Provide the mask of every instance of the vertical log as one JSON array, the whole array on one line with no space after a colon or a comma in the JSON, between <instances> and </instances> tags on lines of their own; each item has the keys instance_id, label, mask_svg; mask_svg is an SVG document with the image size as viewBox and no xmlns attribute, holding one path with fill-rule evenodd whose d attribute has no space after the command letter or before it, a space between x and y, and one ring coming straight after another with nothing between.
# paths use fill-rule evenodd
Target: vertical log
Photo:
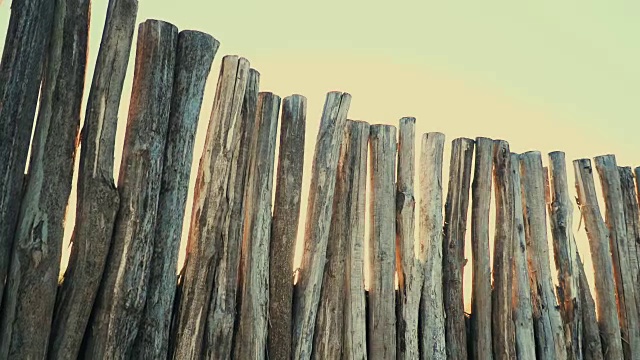
<instances>
[{"instance_id":1,"label":"vertical log","mask_svg":"<svg viewBox=\"0 0 640 360\"><path fill-rule=\"evenodd\" d=\"M586 276L583 264L579 254L577 256L579 275L580 287L579 291L581 307L581 311L583 326L583 343L582 347L585 360L604 360L603 356L600 332L596 315L596 308Z\"/></svg>"},{"instance_id":2,"label":"vertical log","mask_svg":"<svg viewBox=\"0 0 640 360\"><path fill-rule=\"evenodd\" d=\"M578 195L578 206L581 212L588 238L594 267L597 315L602 341L602 350L606 359L622 359L623 355L618 316L617 312L613 268L609 243L607 239L607 230L603 221L597 199L593 177L593 171L590 159L582 159L573 161L576 180L576 187Z\"/></svg>"},{"instance_id":3,"label":"vertical log","mask_svg":"<svg viewBox=\"0 0 640 360\"><path fill-rule=\"evenodd\" d=\"M445 316L443 304L442 271L443 220L442 207L442 183L443 153L445 137L443 133L427 133L422 135L421 148L419 181L420 187L420 201L419 230L420 246L424 253L425 264L424 271L424 280L420 308L420 317L419 321L421 338L420 347L421 359L428 359L441 360L446 359L445 338Z\"/></svg>"},{"instance_id":4,"label":"vertical log","mask_svg":"<svg viewBox=\"0 0 640 360\"><path fill-rule=\"evenodd\" d=\"M472 358L491 360L493 356L492 347L492 294L489 234L489 215L491 198L492 162L494 143L492 139L480 137L476 138L475 165L472 186L472 208L471 229L472 261L473 265L472 278L471 313L470 325Z\"/></svg>"},{"instance_id":5,"label":"vertical log","mask_svg":"<svg viewBox=\"0 0 640 360\"><path fill-rule=\"evenodd\" d=\"M396 357L396 322L394 309L395 299L395 270L396 266L395 241L395 209L388 204L394 204L394 175L396 164L396 127L389 125L372 125L370 129L370 180L371 184L369 260L370 281L368 317L368 354L371 359L392 359Z\"/></svg>"},{"instance_id":6,"label":"vertical log","mask_svg":"<svg viewBox=\"0 0 640 360\"><path fill-rule=\"evenodd\" d=\"M492 315L493 353L495 359L516 359L516 354L514 341L515 337L512 310L513 268L512 264L514 252L513 244L514 238L515 216L514 201L511 177L511 154L509 150L509 145L506 141L498 140L494 144L493 159L493 179L495 186L495 194L496 214L493 263L493 289L491 293Z\"/></svg>"},{"instance_id":7,"label":"vertical log","mask_svg":"<svg viewBox=\"0 0 640 360\"><path fill-rule=\"evenodd\" d=\"M640 314L640 217L638 205L638 201L634 183L634 176L631 167L619 167L619 172L621 184L627 233L627 250L629 261L629 265L632 281L635 285L634 291L636 299L637 310Z\"/></svg>"},{"instance_id":8,"label":"vertical log","mask_svg":"<svg viewBox=\"0 0 640 360\"><path fill-rule=\"evenodd\" d=\"M0 299L2 299L4 286L7 275L21 199L25 168L40 85L43 66L52 28L55 2L50 0L14 0L11 5L11 12L0 67L0 131L0 202L0 264Z\"/></svg>"},{"instance_id":9,"label":"vertical log","mask_svg":"<svg viewBox=\"0 0 640 360\"><path fill-rule=\"evenodd\" d=\"M64 233L64 220L68 199L71 191L74 160L84 86L89 24L89 0L58 0L55 9L55 17L43 74L42 94L31 154L28 179L18 218L11 263L7 279L2 318L0 347L3 355L12 358L44 358L47 350L57 290Z\"/></svg>"},{"instance_id":10,"label":"vertical log","mask_svg":"<svg viewBox=\"0 0 640 360\"><path fill-rule=\"evenodd\" d=\"M224 246L221 232L230 207L227 196L231 192L226 189L235 185L229 184L230 174L234 168L233 155L241 135L241 111L249 74L249 63L246 59L236 56L225 56L222 61L215 97L206 135L203 154L200 160L198 173L195 184L194 199L185 263L182 272L182 287L177 312L174 316L175 345L173 345L175 359L195 359L200 357L211 296L218 263L222 255L220 250Z\"/></svg>"},{"instance_id":11,"label":"vertical log","mask_svg":"<svg viewBox=\"0 0 640 360\"><path fill-rule=\"evenodd\" d=\"M522 204L524 219L532 298L534 326L536 337L536 353L539 358L567 359L567 355L562 322L553 287L550 267L549 250L547 238L547 228L544 177L541 154L537 151L531 151L520 155L520 164L522 195Z\"/></svg>"},{"instance_id":12,"label":"vertical log","mask_svg":"<svg viewBox=\"0 0 640 360\"><path fill-rule=\"evenodd\" d=\"M336 92L331 92L327 95L320 124L311 173L311 182L305 227L304 250L298 283L294 292L293 307L293 332L292 357L296 359L310 359L312 351L313 336L326 258L326 254L333 201L338 158L351 97L348 93Z\"/></svg>"},{"instance_id":13,"label":"vertical log","mask_svg":"<svg viewBox=\"0 0 640 360\"><path fill-rule=\"evenodd\" d=\"M515 346L518 360L536 360L535 343L535 338L533 321L531 295L532 293L529 279L527 245L524 224L523 206L519 165L519 155L511 153L510 165L511 169L511 188L514 204L514 236L513 241L514 255L513 268L512 303L513 318L515 330Z\"/></svg>"},{"instance_id":14,"label":"vertical log","mask_svg":"<svg viewBox=\"0 0 640 360\"><path fill-rule=\"evenodd\" d=\"M168 353L169 329L172 317L172 310L177 281L176 270L189 182L195 136L202 103L205 85L219 42L207 34L195 31L182 31L178 36L175 70L167 141L165 151L157 219L154 235L153 255L151 263L147 298L143 317L133 353L135 358L141 359L146 358L157 359L166 357Z\"/></svg>"},{"instance_id":15,"label":"vertical log","mask_svg":"<svg viewBox=\"0 0 640 360\"><path fill-rule=\"evenodd\" d=\"M623 198L619 173L614 155L602 155L594 158L597 171L599 175L606 207L606 222L609 232L609 239L613 263L613 267L616 285L618 310L621 331L623 339L623 349L626 359L632 359L636 354L640 354L640 325L636 304L635 285L629 262L629 249L625 219Z\"/></svg>"}]
</instances>

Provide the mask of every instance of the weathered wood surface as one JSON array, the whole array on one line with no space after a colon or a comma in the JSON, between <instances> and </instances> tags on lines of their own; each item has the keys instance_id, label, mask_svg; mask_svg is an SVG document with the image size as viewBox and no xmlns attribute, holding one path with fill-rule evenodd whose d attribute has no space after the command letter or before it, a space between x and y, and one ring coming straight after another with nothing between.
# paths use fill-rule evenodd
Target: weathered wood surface
<instances>
[{"instance_id":1,"label":"weathered wood surface","mask_svg":"<svg viewBox=\"0 0 640 360\"><path fill-rule=\"evenodd\" d=\"M419 359L419 352L418 321L420 300L423 282L424 258L418 256L414 245L415 215L414 181L415 173L415 117L404 117L399 122L396 192L396 267L398 278L397 316L397 359Z\"/></svg>"},{"instance_id":2,"label":"weathered wood surface","mask_svg":"<svg viewBox=\"0 0 640 360\"><path fill-rule=\"evenodd\" d=\"M118 185L121 202L114 228L113 242L106 264L87 341L86 356L90 358L117 359L127 356L131 353L144 310L151 258L153 251L153 242L162 174L162 169L169 117L178 30L173 24L155 20L147 20L139 26L136 56L136 64L121 166Z\"/></svg>"},{"instance_id":3,"label":"weathered wood surface","mask_svg":"<svg viewBox=\"0 0 640 360\"><path fill-rule=\"evenodd\" d=\"M396 357L395 281L396 258L395 238L396 234L395 223L395 208L389 205L394 203L395 195L396 141L396 127L389 125L371 125L369 143L370 155L370 224L369 255L370 282L367 330L368 348L368 357L372 359L392 359Z\"/></svg>"},{"instance_id":4,"label":"weathered wood surface","mask_svg":"<svg viewBox=\"0 0 640 360\"><path fill-rule=\"evenodd\" d=\"M200 357L211 296L216 268L221 252L217 250L222 248L221 230L229 210L228 188L236 186L229 183L229 175L234 168L233 157L235 147L241 136L240 132L242 119L241 113L249 72L249 63L246 59L236 56L225 56L222 61L215 97L206 135L203 154L200 160L194 191L194 200L185 263L181 273L182 281L181 295L179 299L178 310L175 315L173 330L175 338L173 358L178 359L195 359Z\"/></svg>"},{"instance_id":5,"label":"weathered wood surface","mask_svg":"<svg viewBox=\"0 0 640 360\"><path fill-rule=\"evenodd\" d=\"M154 235L153 255L151 261L147 298L143 316L132 355L138 359L158 359L166 357L168 353L169 334L175 290L177 282L177 263L190 177L195 135L201 108L206 80L209 74L214 56L220 43L208 34L195 31L183 31L178 34L176 61L166 146L164 150L164 159L156 225Z\"/></svg>"},{"instance_id":6,"label":"weathered wood surface","mask_svg":"<svg viewBox=\"0 0 640 360\"><path fill-rule=\"evenodd\" d=\"M443 155L445 136L441 133L432 132L423 134L421 141L421 148L419 178L420 192L419 231L420 245L424 252L425 265L424 270L424 281L420 306L420 341L421 359L428 359L441 360L446 359L445 338L445 316L443 304L442 269L443 223L442 177L443 167Z\"/></svg>"},{"instance_id":7,"label":"weathered wood surface","mask_svg":"<svg viewBox=\"0 0 640 360\"><path fill-rule=\"evenodd\" d=\"M629 265L629 269L635 288L634 287L637 309L640 314L640 217L638 204L638 200L635 188L633 170L629 167L619 167L619 175L620 177L627 233L627 241Z\"/></svg>"},{"instance_id":8,"label":"weathered wood surface","mask_svg":"<svg viewBox=\"0 0 640 360\"><path fill-rule=\"evenodd\" d=\"M365 325L363 264L364 217L365 185L360 185L366 175L366 154L369 136L369 124L359 121L347 120L338 163L333 209L327 252L327 264L324 271L323 282L314 335L313 359L340 359L343 353L349 358L364 359L366 352L364 338L366 334ZM350 259L351 244L356 245L354 259ZM362 221L355 216L363 216ZM353 272L355 281L350 277ZM362 342L354 346L354 342ZM354 270L349 265L355 265Z\"/></svg>"},{"instance_id":9,"label":"weathered wood surface","mask_svg":"<svg viewBox=\"0 0 640 360\"><path fill-rule=\"evenodd\" d=\"M539 358L550 359L567 359L567 353L562 321L554 291L550 267L549 250L547 238L547 228L544 177L541 154L537 151L531 151L520 155L520 169L521 173L523 209L530 281L532 294L533 316L536 339L536 353Z\"/></svg>"},{"instance_id":10,"label":"weathered wood surface","mask_svg":"<svg viewBox=\"0 0 640 360\"><path fill-rule=\"evenodd\" d=\"M99 287L111 242L115 219L119 206L119 195L113 180L114 148L120 101L130 53L137 12L137 0L111 0L108 5L104 28L87 103L82 134L78 177L76 214L70 258L61 287L58 292L52 327L49 351L50 358L77 358L80 348Z\"/></svg>"},{"instance_id":11,"label":"weathered wood surface","mask_svg":"<svg viewBox=\"0 0 640 360\"><path fill-rule=\"evenodd\" d=\"M602 344L596 314L596 307L591 292L582 261L579 254L577 256L580 286L579 293L580 297L582 321L583 325L583 342L582 346L584 358L586 360L603 360Z\"/></svg>"},{"instance_id":12,"label":"weathered wood surface","mask_svg":"<svg viewBox=\"0 0 640 360\"><path fill-rule=\"evenodd\" d=\"M614 155L603 155L594 158L596 168L599 175L606 208L605 220L607 225L613 263L613 267L616 285L618 310L624 354L626 359L631 359L640 353L640 324L636 305L635 284L629 262L629 249L624 210L624 204L618 167Z\"/></svg>"},{"instance_id":13,"label":"weathered wood surface","mask_svg":"<svg viewBox=\"0 0 640 360\"><path fill-rule=\"evenodd\" d=\"M308 199L307 216L305 225L304 248L303 257L297 285L294 291L293 308L293 334L292 357L296 359L307 359L311 358L314 331L325 263L332 209L339 152L343 136L347 115L351 100L351 94L339 92L329 92L326 98L317 139L311 173L311 183Z\"/></svg>"},{"instance_id":14,"label":"weathered wood surface","mask_svg":"<svg viewBox=\"0 0 640 360\"><path fill-rule=\"evenodd\" d=\"M473 270L472 277L471 311L470 326L470 336L472 355L473 359L485 359L489 360L493 358L492 343L492 275L490 260L489 229L489 221L490 209L494 143L492 139L480 137L475 139L475 162L472 186L471 241Z\"/></svg>"},{"instance_id":15,"label":"weathered wood surface","mask_svg":"<svg viewBox=\"0 0 640 360\"><path fill-rule=\"evenodd\" d=\"M241 304L234 355L235 359L267 359L267 344L269 297L269 247L271 231L272 210L271 205L277 129L281 100L278 96L268 92L261 92L258 97L256 121L253 141L251 145L244 211L245 220L242 247L241 274Z\"/></svg>"},{"instance_id":16,"label":"weathered wood surface","mask_svg":"<svg viewBox=\"0 0 640 360\"><path fill-rule=\"evenodd\" d=\"M304 146L306 127L306 109L307 99L301 95L293 95L284 98L280 123L280 132L279 153L276 182L275 199L273 212L271 240L269 254L269 326L268 349L269 358L276 359L291 359L291 334L293 287L293 263L300 216L302 176L304 167Z\"/></svg>"},{"instance_id":17,"label":"weathered wood surface","mask_svg":"<svg viewBox=\"0 0 640 360\"><path fill-rule=\"evenodd\" d=\"M576 182L576 188L578 196L578 206L581 212L588 238L594 270L595 280L596 305L598 322L602 341L602 350L606 359L623 359L623 355L616 301L613 267L610 248L606 226L602 218L597 198L593 176L593 168L589 159L573 160Z\"/></svg>"},{"instance_id":18,"label":"weathered wood surface","mask_svg":"<svg viewBox=\"0 0 640 360\"><path fill-rule=\"evenodd\" d=\"M558 271L558 280L557 295L561 313L563 320L568 359L584 359L582 347L583 341L583 329L581 308L579 271L577 259L578 254L577 247L573 233L573 208L568 188L565 156L564 152L550 152L549 157L549 173L550 181L545 185L549 187L549 197L547 201L553 245L555 264Z\"/></svg>"},{"instance_id":19,"label":"weathered wood surface","mask_svg":"<svg viewBox=\"0 0 640 360\"><path fill-rule=\"evenodd\" d=\"M89 26L89 0L59 0L56 5L53 25L43 73L42 94L39 103L40 107L32 143L29 172L18 218L10 267L6 283L0 330L0 346L2 357L17 358L45 358L47 350L57 290L64 233L64 221L68 199L71 191L76 141L79 125L87 57L87 46Z\"/></svg>"},{"instance_id":20,"label":"weathered wood surface","mask_svg":"<svg viewBox=\"0 0 640 360\"><path fill-rule=\"evenodd\" d=\"M491 295L492 316L491 321L494 359L516 359L515 340L515 332L512 314L513 262L514 249L513 244L514 238L515 216L514 201L511 177L511 155L508 142L496 139L493 152L493 179L495 187L495 196L496 212L493 263L493 288Z\"/></svg>"},{"instance_id":21,"label":"weathered wood surface","mask_svg":"<svg viewBox=\"0 0 640 360\"><path fill-rule=\"evenodd\" d=\"M259 89L260 74L254 69L249 69L248 77L239 122L237 128L232 151L228 176L226 195L228 199L229 210L225 214L220 229L223 235L218 246L214 260L209 266L209 273L214 274L213 289L209 303L208 312L204 333L202 356L207 359L230 359L233 349L234 325L236 320L238 283L240 274L240 260L245 217L244 218L245 195L251 143L253 142Z\"/></svg>"},{"instance_id":22,"label":"weathered wood surface","mask_svg":"<svg viewBox=\"0 0 640 360\"><path fill-rule=\"evenodd\" d=\"M22 194L24 174L40 86L42 78L41 76L52 28L55 2L50 0L14 0L11 5L11 12L0 64L0 124L0 196L0 258L0 299L2 299L5 280L7 276Z\"/></svg>"},{"instance_id":23,"label":"weathered wood surface","mask_svg":"<svg viewBox=\"0 0 640 360\"><path fill-rule=\"evenodd\" d=\"M445 214L443 248L443 285L445 317L445 330L447 359L467 359L467 339L465 325L463 290L463 276L466 260L464 255L466 226L472 161L473 159L474 141L466 138L453 139L450 167L449 184L447 198L445 205Z\"/></svg>"},{"instance_id":24,"label":"weathered wood surface","mask_svg":"<svg viewBox=\"0 0 640 360\"><path fill-rule=\"evenodd\" d=\"M512 297L512 313L515 330L515 346L517 358L521 360L536 360L536 355L531 296L531 290L529 276L527 246L524 224L522 193L520 173L519 155L511 152L511 161L510 165L511 171L511 189L514 203L513 272Z\"/></svg>"}]
</instances>

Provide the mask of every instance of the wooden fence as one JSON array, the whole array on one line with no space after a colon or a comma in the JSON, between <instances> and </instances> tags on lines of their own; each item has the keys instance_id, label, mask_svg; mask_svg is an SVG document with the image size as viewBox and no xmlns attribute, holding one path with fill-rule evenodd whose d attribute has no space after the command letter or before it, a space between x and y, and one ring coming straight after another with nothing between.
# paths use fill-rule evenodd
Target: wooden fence
<instances>
[{"instance_id":1,"label":"wooden fence","mask_svg":"<svg viewBox=\"0 0 640 360\"><path fill-rule=\"evenodd\" d=\"M446 198L443 206L444 134L424 133L416 156L415 118L402 118L397 127L347 119L352 95L341 92L327 93L312 164L303 164L306 123L306 98L298 94L282 98L260 90L260 74L241 56L224 56L197 175L185 264L178 272L177 263L196 132L206 79L220 43L211 36L197 31L180 31L168 22L149 20L139 25L134 76L119 181L116 187L113 176L117 116L136 22L137 0L111 0L84 115L84 127L79 131L87 54L89 0L14 0L0 70L0 284L0 359L268 359L640 359L640 219L638 203L640 168L619 167L613 154L573 161L577 206L588 235L590 254L578 252L573 233L573 201L563 152L550 152L546 169L540 152L512 153L506 141L485 138L453 139ZM78 142L81 146L72 252L63 280L58 282L67 202L72 187L73 165ZM471 315L464 312L463 275L467 261L464 254L468 207L471 211L472 272ZM306 205L303 260L295 284L292 268L301 205ZM582 258L592 258L595 276L595 301L590 291ZM301 198L303 169L312 166L309 198ZM603 190L604 220L596 192L594 165ZM548 241L552 242L558 287L554 285ZM26 177L24 171L29 148L32 152ZM495 211L495 226L490 227L490 212ZM413 191L417 172L419 199ZM370 237L365 243L365 226L368 222ZM28 137L35 121L33 141Z\"/></svg>"}]
</instances>

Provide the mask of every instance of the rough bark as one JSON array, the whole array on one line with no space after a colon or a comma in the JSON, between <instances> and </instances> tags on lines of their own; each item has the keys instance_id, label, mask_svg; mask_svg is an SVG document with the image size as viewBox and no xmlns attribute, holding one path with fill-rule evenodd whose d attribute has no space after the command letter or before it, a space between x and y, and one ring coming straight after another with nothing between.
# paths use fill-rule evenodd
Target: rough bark
<instances>
[{"instance_id":1,"label":"rough bark","mask_svg":"<svg viewBox=\"0 0 640 360\"><path fill-rule=\"evenodd\" d=\"M40 107L32 145L28 179L20 208L2 312L0 349L5 357L14 358L44 358L47 350L57 290L64 233L64 221L68 199L71 191L74 160L84 86L89 24L89 0L57 0L55 10L55 17L44 69Z\"/></svg>"},{"instance_id":2,"label":"rough bark","mask_svg":"<svg viewBox=\"0 0 640 360\"><path fill-rule=\"evenodd\" d=\"M607 359L623 359L620 327L617 310L612 259L606 226L602 218L597 199L591 163L590 159L580 159L573 161L576 181L576 188L578 195L578 206L581 212L589 242L594 269L597 317L602 341L602 351Z\"/></svg>"},{"instance_id":3,"label":"rough bark","mask_svg":"<svg viewBox=\"0 0 640 360\"><path fill-rule=\"evenodd\" d=\"M169 332L172 316L172 310L177 281L177 262L190 176L195 135L201 108L206 80L209 74L214 56L220 43L208 34L195 31L181 31L178 36L176 61L166 146L164 150L164 159L156 225L154 233L153 255L151 260L147 299L141 324L133 351L134 357L138 359L157 359L164 358L168 355Z\"/></svg>"},{"instance_id":4,"label":"rough bark","mask_svg":"<svg viewBox=\"0 0 640 360\"><path fill-rule=\"evenodd\" d=\"M445 331L447 354L447 359L467 359L467 339L465 325L463 290L463 276L466 260L464 256L466 224L469 201L469 192L474 141L466 138L459 138L452 141L452 147L448 193L445 205L445 214L443 248L443 283L445 318Z\"/></svg>"},{"instance_id":5,"label":"rough bark","mask_svg":"<svg viewBox=\"0 0 640 360\"><path fill-rule=\"evenodd\" d=\"M591 292L582 261L579 254L577 256L579 275L580 287L579 291L581 307L581 311L583 327L583 343L582 347L585 360L603 360L602 344L596 314L596 307Z\"/></svg>"},{"instance_id":6,"label":"rough bark","mask_svg":"<svg viewBox=\"0 0 640 360\"><path fill-rule=\"evenodd\" d=\"M147 293L160 188L169 117L178 28L168 23L149 19L139 26L134 79L118 186L121 202L114 228L113 242L108 257L88 335L86 356L91 358L114 359L130 356L144 310Z\"/></svg>"},{"instance_id":7,"label":"rough bark","mask_svg":"<svg viewBox=\"0 0 640 360\"><path fill-rule=\"evenodd\" d=\"M107 14L88 99L82 132L77 190L76 218L69 261L62 285L58 292L52 327L49 354L51 358L77 358L81 345L99 287L111 242L116 214L119 207L119 195L113 179L114 148L120 101L130 53L137 12L137 0L113 0L108 3Z\"/></svg>"},{"instance_id":8,"label":"rough bark","mask_svg":"<svg viewBox=\"0 0 640 360\"><path fill-rule=\"evenodd\" d=\"M351 97L348 93L336 92L331 92L327 95L320 124L311 173L311 181L305 227L304 250L302 262L297 285L294 291L293 308L293 332L292 357L296 359L307 359L311 357L314 330L326 257L326 252L331 218L338 158Z\"/></svg>"},{"instance_id":9,"label":"rough bark","mask_svg":"<svg viewBox=\"0 0 640 360\"><path fill-rule=\"evenodd\" d=\"M637 310L640 314L640 218L637 194L635 188L633 170L629 167L619 167L619 172L620 176L627 233L627 248L629 263L629 267L632 279L635 286L635 294Z\"/></svg>"},{"instance_id":10,"label":"rough bark","mask_svg":"<svg viewBox=\"0 0 640 360\"><path fill-rule=\"evenodd\" d=\"M235 196L243 196L227 189L234 186L230 184L230 175L237 166L233 161L233 156L241 137L242 120L241 111L249 74L249 63L246 59L236 56L225 56L222 61L215 97L206 135L203 154L200 160L194 191L194 200L187 247L187 254L181 276L183 280L178 308L174 321L175 341L173 359L195 359L200 357L212 292L214 279L221 270L216 269L223 252L217 250L224 248L223 229L225 220L229 217L230 201L235 201ZM234 198L227 197L232 192Z\"/></svg>"}]
</instances>

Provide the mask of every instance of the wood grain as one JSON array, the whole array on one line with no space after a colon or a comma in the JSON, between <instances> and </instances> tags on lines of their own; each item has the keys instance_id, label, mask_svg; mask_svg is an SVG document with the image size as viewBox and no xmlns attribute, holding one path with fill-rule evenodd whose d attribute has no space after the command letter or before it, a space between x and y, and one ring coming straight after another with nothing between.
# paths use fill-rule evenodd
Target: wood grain
<instances>
[{"instance_id":1,"label":"wood grain","mask_svg":"<svg viewBox=\"0 0 640 360\"><path fill-rule=\"evenodd\" d=\"M621 184L627 233L627 242L629 265L632 279L636 285L634 289L636 297L637 310L640 312L640 217L638 203L638 199L635 188L634 177L633 170L629 167L618 167Z\"/></svg>"}]
</instances>

